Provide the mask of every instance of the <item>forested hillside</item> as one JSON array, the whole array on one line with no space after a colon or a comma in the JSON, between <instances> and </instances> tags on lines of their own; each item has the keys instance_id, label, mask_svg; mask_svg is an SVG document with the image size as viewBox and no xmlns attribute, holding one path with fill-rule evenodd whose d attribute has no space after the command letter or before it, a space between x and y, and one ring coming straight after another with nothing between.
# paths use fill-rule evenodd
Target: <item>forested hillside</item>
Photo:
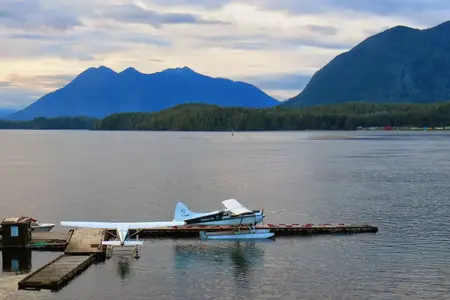
<instances>
[{"instance_id":1,"label":"forested hillside","mask_svg":"<svg viewBox=\"0 0 450 300\"><path fill-rule=\"evenodd\" d=\"M281 107L265 109L227 108L217 106L196 104L181 105L156 113L131 113L115 114L105 118L96 123L95 129L102 130L194 130L203 131L226 130L347 130L353 130L360 126L364 127L377 126L445 126L450 124L450 103L440 103L423 105L415 104L381 105L362 103L346 103L341 105L320 106L298 109L285 108Z\"/></svg>"}]
</instances>

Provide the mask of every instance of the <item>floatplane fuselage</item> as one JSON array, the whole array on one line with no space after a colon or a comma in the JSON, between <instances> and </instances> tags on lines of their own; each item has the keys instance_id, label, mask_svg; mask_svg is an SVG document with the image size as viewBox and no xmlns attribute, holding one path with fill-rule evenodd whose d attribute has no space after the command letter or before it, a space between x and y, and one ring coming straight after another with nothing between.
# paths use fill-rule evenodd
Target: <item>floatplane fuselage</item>
<instances>
[{"instance_id":1,"label":"floatplane fuselage","mask_svg":"<svg viewBox=\"0 0 450 300\"><path fill-rule=\"evenodd\" d=\"M178 203L176 207L174 221L184 221L188 225L225 226L229 226L235 228L233 230L214 232L209 232L201 231L199 236L203 239L265 239L273 237L274 234L268 229L255 229L256 224L262 222L265 216L262 210L250 210L242 205L236 199L229 199L222 202L226 209L207 213L195 213L191 211L182 203ZM241 230L242 227L248 227L248 230Z\"/></svg>"},{"instance_id":2,"label":"floatplane fuselage","mask_svg":"<svg viewBox=\"0 0 450 300\"><path fill-rule=\"evenodd\" d=\"M180 202L176 205L174 221L184 221L188 225L195 226L195 225L218 226L231 226L254 225L262 222L265 216L262 210L235 210L228 208L222 210L200 213L190 211L187 206ZM227 200L222 203L226 203L231 200Z\"/></svg>"}]
</instances>

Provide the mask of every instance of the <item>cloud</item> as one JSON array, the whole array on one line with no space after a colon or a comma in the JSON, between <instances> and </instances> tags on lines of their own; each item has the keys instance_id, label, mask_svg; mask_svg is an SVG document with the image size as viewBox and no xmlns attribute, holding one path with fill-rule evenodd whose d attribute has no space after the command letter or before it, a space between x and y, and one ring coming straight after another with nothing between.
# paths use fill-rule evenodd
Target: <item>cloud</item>
<instances>
[{"instance_id":1,"label":"cloud","mask_svg":"<svg viewBox=\"0 0 450 300\"><path fill-rule=\"evenodd\" d=\"M2 0L0 3L0 26L3 27L13 29L28 29L32 30L41 29L47 29L61 31L65 31L82 25L79 19L68 11L43 6L39 0Z\"/></svg>"},{"instance_id":2,"label":"cloud","mask_svg":"<svg viewBox=\"0 0 450 300\"><path fill-rule=\"evenodd\" d=\"M255 50L266 51L280 48L282 46L292 48L309 47L313 47L325 49L339 49L346 50L353 44L349 43L344 43L340 44L318 38L319 37L297 37L289 38L265 36L255 36L247 39L243 39L240 37L230 38L226 41L223 37L210 40L211 45L219 45L224 48L231 48L249 50ZM200 42L208 43L207 40L201 40Z\"/></svg>"},{"instance_id":3,"label":"cloud","mask_svg":"<svg viewBox=\"0 0 450 300\"><path fill-rule=\"evenodd\" d=\"M450 3L445 0L364 0L304 0L300 1L296 0L282 0L278 1L266 0L229 0L228 3L234 2L249 3L262 9L273 10L283 10L295 14L320 14L324 12L328 12L337 10L369 13L373 15L405 15L412 13L437 10L450 8Z\"/></svg>"},{"instance_id":4,"label":"cloud","mask_svg":"<svg viewBox=\"0 0 450 300\"><path fill-rule=\"evenodd\" d=\"M0 70L0 108L5 103L10 106L13 100L23 105L62 85L89 67L103 65L119 70L132 66L145 73L157 72L167 68L188 66L205 75L248 81L280 100L296 95L314 73L337 55L348 50L369 36L399 24L419 28L435 26L450 16L450 2L441 0L255 0L69 0L65 1L43 0L0 0Z\"/></svg>"},{"instance_id":5,"label":"cloud","mask_svg":"<svg viewBox=\"0 0 450 300\"><path fill-rule=\"evenodd\" d=\"M49 90L49 91L61 88L66 84L75 78L78 74L70 74L48 75L26 76L12 73L7 78L7 82L11 86L11 82L14 82L14 86L26 89L27 90Z\"/></svg>"},{"instance_id":6,"label":"cloud","mask_svg":"<svg viewBox=\"0 0 450 300\"><path fill-rule=\"evenodd\" d=\"M9 35L9 38L19 40L52 40L56 38L49 35L37 34L22 33L18 33L20 34L13 34Z\"/></svg>"},{"instance_id":7,"label":"cloud","mask_svg":"<svg viewBox=\"0 0 450 300\"><path fill-rule=\"evenodd\" d=\"M300 75L298 71L293 73L281 74L256 76L252 76L240 77L240 80L248 82L265 89L272 90L300 90L304 88L312 76L307 75Z\"/></svg>"},{"instance_id":8,"label":"cloud","mask_svg":"<svg viewBox=\"0 0 450 300\"><path fill-rule=\"evenodd\" d=\"M331 41L318 35L303 36L297 37L287 37L258 34L259 35L247 36L238 35L232 36L214 36L205 38L201 37L198 38L198 43L207 46L219 46L225 48L230 48L248 50L252 50L267 51L275 49L280 49L281 47L290 48L313 47L327 49L335 49L346 50L354 44L347 42L340 43Z\"/></svg>"},{"instance_id":9,"label":"cloud","mask_svg":"<svg viewBox=\"0 0 450 300\"><path fill-rule=\"evenodd\" d=\"M282 101L292 97L298 94L306 85L309 81L312 75L301 75L301 70L292 73L280 74L271 74L255 76L244 76L237 78L241 81L247 82L252 84L265 91L266 93L275 98Z\"/></svg>"},{"instance_id":10,"label":"cloud","mask_svg":"<svg viewBox=\"0 0 450 300\"><path fill-rule=\"evenodd\" d=\"M150 3L154 3L167 6L191 6L204 8L209 9L215 9L219 8L228 3L232 1L230 0L152 0L146 2Z\"/></svg>"},{"instance_id":11,"label":"cloud","mask_svg":"<svg viewBox=\"0 0 450 300\"><path fill-rule=\"evenodd\" d=\"M15 109L20 109L34 101L38 98L43 95L42 91L23 89L13 86L9 84L6 85L0 84L0 102L1 108Z\"/></svg>"},{"instance_id":12,"label":"cloud","mask_svg":"<svg viewBox=\"0 0 450 300\"><path fill-rule=\"evenodd\" d=\"M312 25L307 25L306 27L312 31L318 33L326 35L332 35L337 33L338 32L338 28L334 26L330 26Z\"/></svg>"},{"instance_id":13,"label":"cloud","mask_svg":"<svg viewBox=\"0 0 450 300\"><path fill-rule=\"evenodd\" d=\"M6 79L6 81L0 81L0 108L7 108L20 109L48 93L62 87L75 78L77 74L42 75L34 76L28 76L16 74L10 74Z\"/></svg>"},{"instance_id":14,"label":"cloud","mask_svg":"<svg viewBox=\"0 0 450 300\"><path fill-rule=\"evenodd\" d=\"M6 81L0 81L0 88L8 87L11 86L11 83Z\"/></svg>"},{"instance_id":15,"label":"cloud","mask_svg":"<svg viewBox=\"0 0 450 300\"><path fill-rule=\"evenodd\" d=\"M284 90L279 90L265 89L265 92L270 96L280 101L285 101L293 97L298 95L302 90L303 89Z\"/></svg>"},{"instance_id":16,"label":"cloud","mask_svg":"<svg viewBox=\"0 0 450 300\"><path fill-rule=\"evenodd\" d=\"M274 11L279 11L295 15L318 15L335 11L344 12L353 12L371 15L388 16L399 16L408 18L417 21L425 26L431 26L437 22L442 22L448 19L450 11L450 2L445 0L345 0L280 0L276 1L272 0L216 0L212 1L208 0L146 0L149 2L168 6L191 7L210 9L218 9L233 4L246 4L251 5L261 10Z\"/></svg>"},{"instance_id":17,"label":"cloud","mask_svg":"<svg viewBox=\"0 0 450 300\"><path fill-rule=\"evenodd\" d=\"M83 61L95 64L100 59L105 57L111 53L119 53L133 47L145 46L152 45L160 47L166 47L172 45L171 41L162 36L137 32L130 35L126 28L117 28L112 32L105 29L99 29L95 28L87 32L74 32L61 35L54 33L0 33L0 44L6 45L0 48L0 61L7 58L25 60L29 63L47 58L57 58L69 61ZM9 61L2 66L11 65ZM0 71L0 80L1 78L1 69Z\"/></svg>"},{"instance_id":18,"label":"cloud","mask_svg":"<svg viewBox=\"0 0 450 300\"><path fill-rule=\"evenodd\" d=\"M442 0L379 0L375 1L371 0L355 0L351 1L331 0L319 0L325 5L327 4L349 10L367 12L372 14L389 15L393 15L398 14L405 15L409 13L413 13L428 10L449 9L450 5L448 1Z\"/></svg>"},{"instance_id":19,"label":"cloud","mask_svg":"<svg viewBox=\"0 0 450 300\"><path fill-rule=\"evenodd\" d=\"M102 14L104 17L111 18L117 21L130 23L147 24L159 29L164 24L224 24L226 23L218 20L210 20L204 19L195 14L187 13L161 13L133 4L126 4L124 5L118 5L110 7Z\"/></svg>"},{"instance_id":20,"label":"cloud","mask_svg":"<svg viewBox=\"0 0 450 300\"><path fill-rule=\"evenodd\" d=\"M154 45L159 46L170 46L174 44L170 41L164 38L156 36L146 35L134 35L132 36L124 37L124 42L127 42L133 44L134 44Z\"/></svg>"}]
</instances>

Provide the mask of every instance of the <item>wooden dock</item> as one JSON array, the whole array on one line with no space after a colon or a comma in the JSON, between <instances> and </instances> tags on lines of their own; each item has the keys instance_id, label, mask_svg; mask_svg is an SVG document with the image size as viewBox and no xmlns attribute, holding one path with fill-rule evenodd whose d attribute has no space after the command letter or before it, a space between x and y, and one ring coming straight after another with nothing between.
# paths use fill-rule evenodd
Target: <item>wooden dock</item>
<instances>
[{"instance_id":1,"label":"wooden dock","mask_svg":"<svg viewBox=\"0 0 450 300\"><path fill-rule=\"evenodd\" d=\"M273 232L275 237L280 236L293 236L298 235L300 236L330 234L349 234L370 233L374 233L378 232L378 228L374 226L368 225L338 224L333 225L331 224L306 224L302 225L296 224L269 224L265 226L261 225L254 228L259 229L268 229ZM139 232L139 238L198 238L200 231L210 232L215 231L227 231L233 227L227 226L182 226L178 227L170 227L146 229ZM135 232L130 229L131 234Z\"/></svg>"},{"instance_id":2,"label":"wooden dock","mask_svg":"<svg viewBox=\"0 0 450 300\"><path fill-rule=\"evenodd\" d=\"M69 242L65 250L65 254L78 255L97 253L101 253L104 250L101 242L106 239L106 230L100 229L82 228L74 230Z\"/></svg>"},{"instance_id":3,"label":"wooden dock","mask_svg":"<svg viewBox=\"0 0 450 300\"><path fill-rule=\"evenodd\" d=\"M75 229L71 234L65 249L65 253L26 277L17 284L19 289L35 290L48 289L56 291L64 287L67 283L80 274L96 261L103 257L104 249L101 243L106 237L106 231L102 229Z\"/></svg>"},{"instance_id":4,"label":"wooden dock","mask_svg":"<svg viewBox=\"0 0 450 300\"><path fill-rule=\"evenodd\" d=\"M31 241L24 247L32 250L53 251L64 251L71 236L72 231L67 232L32 232ZM0 236L0 251L4 248L2 244L2 236Z\"/></svg>"},{"instance_id":5,"label":"wooden dock","mask_svg":"<svg viewBox=\"0 0 450 300\"><path fill-rule=\"evenodd\" d=\"M101 246L101 240L108 240L104 230L79 228L68 233L42 232L32 233L32 240L27 247L34 250L55 251L65 251L66 254L87 254L103 252L104 250ZM284 236L304 236L313 235L374 233L378 232L378 228L370 225L340 224L306 224L302 225L296 224L269 224L264 226L256 226L257 229L267 229L275 233L275 237ZM146 229L139 232L139 238L199 238L199 232L204 231L208 232L215 231L225 231L230 230L230 226L181 226L179 227L166 227ZM134 234L135 230L130 230L130 234ZM3 249L0 242L0 250Z\"/></svg>"},{"instance_id":6,"label":"wooden dock","mask_svg":"<svg viewBox=\"0 0 450 300\"><path fill-rule=\"evenodd\" d=\"M26 290L35 290L48 289L56 292L66 285L71 280L81 273L96 261L96 254L86 255L68 255L64 254L34 272L22 280L18 284L18 288Z\"/></svg>"}]
</instances>

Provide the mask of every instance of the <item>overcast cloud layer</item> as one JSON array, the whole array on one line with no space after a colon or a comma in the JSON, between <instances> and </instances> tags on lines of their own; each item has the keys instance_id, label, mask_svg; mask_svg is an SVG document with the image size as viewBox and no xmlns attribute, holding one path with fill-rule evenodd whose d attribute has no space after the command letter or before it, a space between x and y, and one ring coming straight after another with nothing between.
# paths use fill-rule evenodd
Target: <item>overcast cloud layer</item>
<instances>
[{"instance_id":1,"label":"overcast cloud layer","mask_svg":"<svg viewBox=\"0 0 450 300\"><path fill-rule=\"evenodd\" d=\"M450 1L438 0L233 0L0 0L0 106L21 108L35 101L39 97L66 84L78 74L89 67L105 65L119 72L131 65L143 73L152 73L168 68L187 66L198 72L206 75L246 81L256 85L267 93L281 100L294 96L300 92L312 74L341 52L346 51L371 35L397 25L404 25L420 29L432 27L450 19Z\"/></svg>"}]
</instances>

